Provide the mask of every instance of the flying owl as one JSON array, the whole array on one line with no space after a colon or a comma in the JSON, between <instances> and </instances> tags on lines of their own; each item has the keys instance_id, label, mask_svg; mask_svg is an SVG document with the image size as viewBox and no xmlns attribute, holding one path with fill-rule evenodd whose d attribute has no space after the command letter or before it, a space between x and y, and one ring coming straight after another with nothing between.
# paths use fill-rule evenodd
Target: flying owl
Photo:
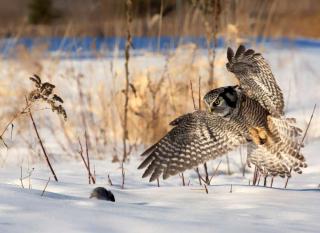
<instances>
[{"instance_id":1,"label":"flying owl","mask_svg":"<svg viewBox=\"0 0 320 233\"><path fill-rule=\"evenodd\" d=\"M143 177L151 176L150 181L157 179L162 175L163 179L195 167L209 160L221 156L243 144L247 144L249 152L248 162L256 165L263 174L283 177L291 175L291 169L301 174L301 168L306 167L305 159L300 152L299 135L301 131L294 124L294 119L283 118L283 99L281 91L276 83L268 65L260 55L251 50L247 50L241 45L235 55L228 49L227 55L228 59L227 68L236 74L240 81L240 87L236 86L223 87L212 90L205 95L204 99L209 111L197 111L181 116L170 123L174 127L170 132L143 153L146 157L138 169L146 168ZM272 99L270 93L274 93Z\"/></svg>"},{"instance_id":2,"label":"flying owl","mask_svg":"<svg viewBox=\"0 0 320 233\"><path fill-rule=\"evenodd\" d=\"M290 170L301 173L301 168L306 167L305 158L300 152L301 146L299 138L301 131L295 124L295 119L292 118L278 117L273 116L255 100L247 96L239 86L228 86L215 89L209 92L204 96L204 100L208 107L209 111L218 115L228 121L236 125L242 129L242 134L246 136L248 147L248 163L256 165L264 175L270 175L274 176L278 175L282 177L291 175Z\"/></svg>"}]
</instances>

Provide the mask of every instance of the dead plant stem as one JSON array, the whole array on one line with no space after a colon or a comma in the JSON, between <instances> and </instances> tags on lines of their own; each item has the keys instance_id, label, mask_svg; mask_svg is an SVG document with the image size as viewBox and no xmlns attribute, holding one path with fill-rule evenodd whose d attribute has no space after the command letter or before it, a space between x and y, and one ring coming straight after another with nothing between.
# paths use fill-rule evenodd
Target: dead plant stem
<instances>
[{"instance_id":1,"label":"dead plant stem","mask_svg":"<svg viewBox=\"0 0 320 233\"><path fill-rule=\"evenodd\" d=\"M58 181L58 179L52 166L46 151L41 138L40 136L35 122L31 111L30 110L29 108L29 115L33 125L34 130L38 139L40 145L44 155L47 163L53 176L54 176L55 181L59 182ZM27 99L26 100L27 106L29 105Z\"/></svg>"}]
</instances>

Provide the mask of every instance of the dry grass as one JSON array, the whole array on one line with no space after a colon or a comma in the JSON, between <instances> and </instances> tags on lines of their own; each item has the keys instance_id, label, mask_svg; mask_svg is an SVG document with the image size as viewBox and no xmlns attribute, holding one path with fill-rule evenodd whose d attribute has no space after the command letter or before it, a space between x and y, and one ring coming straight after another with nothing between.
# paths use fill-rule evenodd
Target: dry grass
<instances>
[{"instance_id":1,"label":"dry grass","mask_svg":"<svg viewBox=\"0 0 320 233\"><path fill-rule=\"evenodd\" d=\"M112 59L105 59L98 52L94 62L85 60L76 61L71 59L59 60L52 57L43 60L43 52L45 47L36 48L30 52L22 47L15 51L17 58L12 60L0 59L0 66L1 73L0 82L0 131L24 105L24 96L33 88L28 78L32 74L38 74L43 80L55 83L57 92L63 96L68 117L67 123L57 116L52 117L46 108L40 105L32 112L43 139L43 143L49 152L51 161L62 159L67 160L81 159L78 154L79 149L78 138L83 138L83 133L87 133L87 146L90 151L90 160L107 158L118 163L122 158L123 122L127 121L127 128L130 132L127 139L128 145L127 155L133 150L140 149L139 145L149 145L160 139L170 128L168 123L180 115L194 110L190 88L190 82L194 85L195 103L201 102L200 97L210 89L219 86L231 84L235 82L225 68L225 51L217 50L210 51L209 54L202 52L193 44L187 44L165 54L157 53L146 53L140 57L130 57L129 69L130 73L129 88L124 89L126 82L125 60L115 52ZM217 35L223 35L230 45L234 46L242 41L249 35L280 35L273 24L275 17L280 13L275 11L283 8L275 0L265 4L265 8L260 11L252 6L256 13L253 19L249 14L253 9L243 12L249 5L249 1L239 1L243 4L232 10L226 11L223 7L220 17ZM43 160L39 154L40 149L32 134L31 123L22 117L13 122L13 126L6 132L3 138L8 144L9 150L0 149L0 167L11 159L19 163L26 160L31 163L38 162ZM181 35L204 35L207 27L200 16L201 12L197 7L185 11L185 19L182 27L165 17L159 23L154 23L158 29L150 29L150 33L155 30L158 35L164 35L171 31L175 31ZM139 35L139 30L143 29L142 19L135 19L132 26L132 34ZM65 36L78 34L77 27L71 23L63 30ZM120 31L126 26L120 21L116 26L118 31L113 35L122 35ZM128 90L127 120L125 120L125 114L124 105L126 101L125 91ZM201 76L201 94L198 93L198 82ZM212 75L214 81L211 87L207 85ZM285 29L285 21L279 21ZM209 40L214 40L215 35ZM20 149L19 153L13 152Z\"/></svg>"},{"instance_id":2,"label":"dry grass","mask_svg":"<svg viewBox=\"0 0 320 233\"><path fill-rule=\"evenodd\" d=\"M57 116L50 116L50 110L45 109L41 104L33 109L33 115L40 131L44 138L44 143L48 149L55 148L52 156L56 159L63 158L80 159L79 154L78 137L83 138L83 132L87 131L89 148L93 159L112 157L116 161L120 154L122 131L124 94L123 89L125 82L122 58L111 60L97 58L95 62L51 59L38 60L36 55L24 53L15 60L0 60L0 65L4 78L0 79L0 102L2 109L0 116L0 123L1 129L23 106L22 98L32 89L32 83L28 80L29 74L36 73L45 81L55 83L57 92L63 96L68 117L67 123ZM168 123L176 117L182 114L193 110L192 99L189 86L190 80L195 86L195 98L198 103L198 84L199 74L202 78L202 93L207 92L206 84L209 77L209 65L205 54L201 53L194 44L183 45L166 55L145 53L146 60L158 57L158 61L163 61L163 64L140 65L139 57L133 57L130 66L130 81L128 113L128 128L130 132L128 140L130 146L129 150L134 150L135 146L141 144L148 145L161 138L169 129ZM9 144L9 148L16 147L26 148L29 154L37 154L39 149L34 138L30 137L31 124L22 117L15 121L11 141L11 131L9 130L5 133L4 138ZM216 61L217 77L222 76L220 69L224 70L224 54L219 52ZM42 158L36 156L36 161Z\"/></svg>"}]
</instances>

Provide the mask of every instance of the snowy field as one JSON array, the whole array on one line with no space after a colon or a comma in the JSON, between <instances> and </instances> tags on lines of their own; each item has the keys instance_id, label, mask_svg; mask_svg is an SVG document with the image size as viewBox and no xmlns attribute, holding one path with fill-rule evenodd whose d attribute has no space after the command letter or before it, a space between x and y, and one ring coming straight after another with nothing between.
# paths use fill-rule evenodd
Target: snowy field
<instances>
[{"instance_id":1,"label":"snowy field","mask_svg":"<svg viewBox=\"0 0 320 233\"><path fill-rule=\"evenodd\" d=\"M294 174L289 181L288 188L284 189L285 180L280 178L274 180L273 187L254 186L249 185L252 179L253 169L248 169L244 177L241 172L239 150L229 154L231 175L227 175L226 157L208 163L210 174L222 160L221 165L206 194L204 187L200 186L195 171L189 171L184 174L187 186L182 186L181 177L176 176L160 182L160 187L141 178L142 172L136 169L141 159L139 155L143 150L144 145L139 145L137 150L132 153L130 161L125 164L126 177L125 182L125 189L121 189L121 171L119 163L112 163L110 156L103 160L92 160L97 178L97 185L90 185L82 161L57 159L53 164L60 182L54 182L52 178L42 197L42 193L51 173L44 162L28 163L23 151L1 148L0 187L0 232L129 232L211 232L320 232L320 109L320 69L319 65L320 55L320 48L302 48L290 49L268 48L264 55L271 65L279 84L283 90L286 103L286 115L297 118L300 127L305 130L315 103L318 107L306 138L304 152L308 165L302 175ZM65 60L59 63L56 73L51 74L57 76L71 63L75 69L88 74L93 70L86 70L86 66L94 64L97 84L107 71L102 67L109 66L108 60L96 60ZM154 56L148 55L133 57L131 65L133 70L146 66L164 66L165 57L160 55ZM102 186L112 191L116 199L116 203L89 199L90 193L96 186ZM114 61L115 70L123 68L123 59L119 58ZM23 188L20 180L22 167L22 177L26 177L32 171L30 177L23 179ZM2 69L8 67L9 63L1 62ZM225 84L223 77L219 76L221 83ZM112 186L108 182L108 174L110 175ZM2 70L2 77L8 71ZM223 55L225 50L219 52Z\"/></svg>"}]
</instances>

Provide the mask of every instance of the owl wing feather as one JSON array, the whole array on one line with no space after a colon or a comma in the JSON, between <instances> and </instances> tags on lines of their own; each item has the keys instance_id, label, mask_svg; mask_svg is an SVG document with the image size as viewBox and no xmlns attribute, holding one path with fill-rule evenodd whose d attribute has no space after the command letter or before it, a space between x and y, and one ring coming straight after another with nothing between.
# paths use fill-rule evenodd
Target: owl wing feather
<instances>
[{"instance_id":1,"label":"owl wing feather","mask_svg":"<svg viewBox=\"0 0 320 233\"><path fill-rule=\"evenodd\" d=\"M155 144L145 151L141 156L147 156L138 168L141 169L146 168L142 177L146 177L150 176L150 182L156 180L162 175L164 179L195 167L205 162L210 159L214 159L227 153L242 144L246 143L246 139L236 125L227 121L215 114L202 111L195 111L195 112L184 115L170 123L175 127Z\"/></svg>"},{"instance_id":2,"label":"owl wing feather","mask_svg":"<svg viewBox=\"0 0 320 233\"><path fill-rule=\"evenodd\" d=\"M298 173L302 173L301 168L307 167L304 157L300 150L301 148L301 144L299 138L302 130L294 125L296 119L283 117L277 118L268 115L267 121L269 130L274 137L272 143L263 145L256 145L252 143L248 143L248 157L247 157L249 164L251 163L255 165L259 168L262 173L267 174L274 176L278 175L282 177L291 177L291 170L292 170Z\"/></svg>"},{"instance_id":3,"label":"owl wing feather","mask_svg":"<svg viewBox=\"0 0 320 233\"><path fill-rule=\"evenodd\" d=\"M299 173L303 172L299 169L307 167L305 160L305 158L301 152L301 149L303 146L300 141L300 137L302 130L294 125L296 119L292 118L287 118L283 117L277 118L270 116L268 116L267 120L268 124L268 128L273 135L277 135L276 141L275 141L270 149L271 152L278 153L283 160L285 160L289 168Z\"/></svg>"},{"instance_id":4,"label":"owl wing feather","mask_svg":"<svg viewBox=\"0 0 320 233\"><path fill-rule=\"evenodd\" d=\"M251 163L255 165L259 169L261 173L270 175L275 176L279 175L281 177L290 177L291 175L290 171L287 165L283 159L279 157L276 153L271 153L266 147L254 144L255 143L249 143L248 146L248 153L247 160L250 166Z\"/></svg>"},{"instance_id":5,"label":"owl wing feather","mask_svg":"<svg viewBox=\"0 0 320 233\"><path fill-rule=\"evenodd\" d=\"M240 45L235 54L231 48L228 48L227 54L228 62L226 66L229 71L235 74L240 83L240 86L248 96L254 99L260 103L262 107L268 110L272 115L277 116L283 115L284 101L282 92L276 81L269 65L260 53L255 53L255 51L251 49L246 50L246 48L242 45Z\"/></svg>"},{"instance_id":6,"label":"owl wing feather","mask_svg":"<svg viewBox=\"0 0 320 233\"><path fill-rule=\"evenodd\" d=\"M298 143L299 139L299 136L301 136L302 130L295 125L296 121L295 118L291 118L279 117L280 118L274 117L269 115L267 118L267 122L269 130L271 131L272 135L276 135L278 136L278 140L285 141L293 141Z\"/></svg>"}]
</instances>

